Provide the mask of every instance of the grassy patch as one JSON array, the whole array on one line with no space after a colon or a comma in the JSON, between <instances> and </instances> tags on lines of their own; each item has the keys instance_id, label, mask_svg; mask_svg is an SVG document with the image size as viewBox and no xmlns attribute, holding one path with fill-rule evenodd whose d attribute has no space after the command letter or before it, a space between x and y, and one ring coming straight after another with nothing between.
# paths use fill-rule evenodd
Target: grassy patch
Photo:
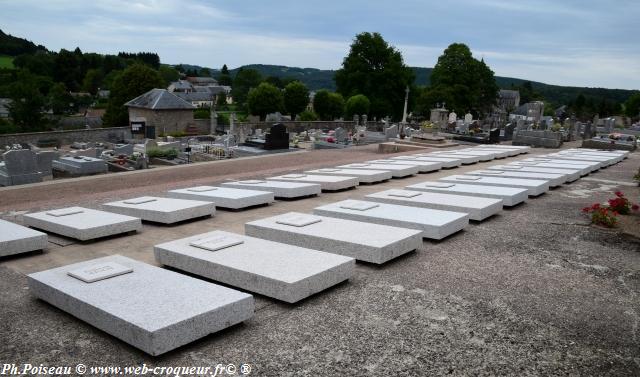
<instances>
[{"instance_id":1,"label":"grassy patch","mask_svg":"<svg viewBox=\"0 0 640 377\"><path fill-rule=\"evenodd\" d=\"M5 68L12 69L14 68L13 61L13 57L7 56L0 56L0 68Z\"/></svg>"}]
</instances>

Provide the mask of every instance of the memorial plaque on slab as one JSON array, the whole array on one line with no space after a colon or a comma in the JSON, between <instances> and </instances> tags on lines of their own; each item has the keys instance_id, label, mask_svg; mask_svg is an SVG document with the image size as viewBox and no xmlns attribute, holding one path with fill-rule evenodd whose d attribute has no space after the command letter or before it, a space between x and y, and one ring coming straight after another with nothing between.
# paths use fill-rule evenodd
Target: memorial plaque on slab
<instances>
[{"instance_id":1,"label":"memorial plaque on slab","mask_svg":"<svg viewBox=\"0 0 640 377\"><path fill-rule=\"evenodd\" d=\"M133 269L114 262L105 262L102 263L91 265L78 269L70 271L67 274L86 283L91 283L111 278L133 272Z\"/></svg>"},{"instance_id":2,"label":"memorial plaque on slab","mask_svg":"<svg viewBox=\"0 0 640 377\"><path fill-rule=\"evenodd\" d=\"M201 239L195 240L189 243L192 246L211 251L215 251L238 245L243 243L244 241L238 238L233 237L226 235L218 235Z\"/></svg>"},{"instance_id":3,"label":"memorial plaque on slab","mask_svg":"<svg viewBox=\"0 0 640 377\"><path fill-rule=\"evenodd\" d=\"M406 198L410 198L415 197L421 195L420 193L416 192L408 192L405 191L401 192L395 192L389 193L389 196L401 197Z\"/></svg>"},{"instance_id":4,"label":"memorial plaque on slab","mask_svg":"<svg viewBox=\"0 0 640 377\"><path fill-rule=\"evenodd\" d=\"M276 223L284 225L288 225L298 227L302 227L323 221L318 217L306 215L294 215L288 217L282 218L276 221Z\"/></svg>"},{"instance_id":5,"label":"memorial plaque on slab","mask_svg":"<svg viewBox=\"0 0 640 377\"><path fill-rule=\"evenodd\" d=\"M187 189L187 191L196 192L205 192L217 190L217 187L203 186L202 187L198 187L192 188Z\"/></svg>"},{"instance_id":6,"label":"memorial plaque on slab","mask_svg":"<svg viewBox=\"0 0 640 377\"><path fill-rule=\"evenodd\" d=\"M298 178L302 178L307 176L304 174L287 174L289 175L284 175L281 177L286 178L294 178L292 179Z\"/></svg>"},{"instance_id":7,"label":"memorial plaque on slab","mask_svg":"<svg viewBox=\"0 0 640 377\"><path fill-rule=\"evenodd\" d=\"M72 215L82 213L83 211L82 209L71 207L72 208L67 208L56 210L48 211L47 214L48 215L56 217L59 217Z\"/></svg>"},{"instance_id":8,"label":"memorial plaque on slab","mask_svg":"<svg viewBox=\"0 0 640 377\"><path fill-rule=\"evenodd\" d=\"M149 197L138 197L140 198L136 198L123 201L126 204L132 204L134 205L147 203L157 201L157 198Z\"/></svg>"},{"instance_id":9,"label":"memorial plaque on slab","mask_svg":"<svg viewBox=\"0 0 640 377\"><path fill-rule=\"evenodd\" d=\"M340 205L340 208L349 209L353 210L364 211L375 208L379 207L379 204L361 201L353 201L355 202L350 202L344 203Z\"/></svg>"}]
</instances>

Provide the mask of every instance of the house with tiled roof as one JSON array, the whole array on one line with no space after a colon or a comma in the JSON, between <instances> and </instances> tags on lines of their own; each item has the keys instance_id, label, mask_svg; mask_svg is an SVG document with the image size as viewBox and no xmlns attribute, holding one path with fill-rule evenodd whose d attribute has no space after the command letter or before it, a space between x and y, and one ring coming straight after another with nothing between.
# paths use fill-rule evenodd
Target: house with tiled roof
<instances>
[{"instance_id":1,"label":"house with tiled roof","mask_svg":"<svg viewBox=\"0 0 640 377\"><path fill-rule=\"evenodd\" d=\"M187 129L194 124L194 118L193 113L196 106L165 89L153 89L125 103L129 113L129 122L132 128L132 134L144 133L145 136L186 132Z\"/></svg>"}]
</instances>

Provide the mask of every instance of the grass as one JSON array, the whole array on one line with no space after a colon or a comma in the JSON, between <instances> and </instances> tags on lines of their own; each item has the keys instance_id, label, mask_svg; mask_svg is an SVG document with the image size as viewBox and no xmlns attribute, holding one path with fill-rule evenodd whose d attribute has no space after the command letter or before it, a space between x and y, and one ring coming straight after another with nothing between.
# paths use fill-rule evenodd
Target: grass
<instances>
[{"instance_id":1,"label":"grass","mask_svg":"<svg viewBox=\"0 0 640 377\"><path fill-rule=\"evenodd\" d=\"M7 56L0 56L0 68L5 68L12 69L14 68L13 61L13 57Z\"/></svg>"}]
</instances>

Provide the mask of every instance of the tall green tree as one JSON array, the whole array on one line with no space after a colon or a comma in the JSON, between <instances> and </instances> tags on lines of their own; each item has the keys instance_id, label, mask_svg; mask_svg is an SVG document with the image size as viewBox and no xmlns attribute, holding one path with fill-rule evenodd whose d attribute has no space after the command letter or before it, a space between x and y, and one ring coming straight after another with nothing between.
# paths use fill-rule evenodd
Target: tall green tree
<instances>
[{"instance_id":1,"label":"tall green tree","mask_svg":"<svg viewBox=\"0 0 640 377\"><path fill-rule=\"evenodd\" d=\"M344 99L341 94L330 92L326 90L320 90L314 95L313 106L315 112L321 120L333 120L340 117L344 112Z\"/></svg>"},{"instance_id":2,"label":"tall green tree","mask_svg":"<svg viewBox=\"0 0 640 377\"><path fill-rule=\"evenodd\" d=\"M344 58L341 69L336 72L335 79L338 93L348 97L358 94L362 94L368 97L371 103L371 115L379 117L390 115L397 119L401 117L404 104L405 90L407 86L412 86L415 76L411 68L405 65L401 54L398 50L388 44L379 33L370 33L366 32L357 35L351 45L349 54Z\"/></svg>"},{"instance_id":3,"label":"tall green tree","mask_svg":"<svg viewBox=\"0 0 640 377\"><path fill-rule=\"evenodd\" d=\"M227 86L232 86L233 81L230 75L228 68L226 64L224 64L220 72L220 74L217 80L220 85Z\"/></svg>"},{"instance_id":4,"label":"tall green tree","mask_svg":"<svg viewBox=\"0 0 640 377\"><path fill-rule=\"evenodd\" d=\"M284 92L284 103L285 111L291 115L291 119L294 120L296 119L296 115L300 113L306 109L309 103L309 91L307 87L301 81L295 81L290 83L285 87Z\"/></svg>"},{"instance_id":5,"label":"tall green tree","mask_svg":"<svg viewBox=\"0 0 640 377\"><path fill-rule=\"evenodd\" d=\"M158 70L159 74L161 75L165 82L166 86L167 86L172 82L178 81L180 77L178 70L170 66L165 65L161 65Z\"/></svg>"},{"instance_id":6,"label":"tall green tree","mask_svg":"<svg viewBox=\"0 0 640 377\"><path fill-rule=\"evenodd\" d=\"M469 111L475 112L477 116L482 116L490 112L497 99L498 89L493 72L485 63L474 58L468 46L461 43L453 43L446 48L432 71L430 79L432 85L427 90L432 93L423 93L421 100L429 99L441 103L446 102L448 109L461 113ZM423 109L434 107L437 103L421 103L419 107Z\"/></svg>"},{"instance_id":7,"label":"tall green tree","mask_svg":"<svg viewBox=\"0 0 640 377\"><path fill-rule=\"evenodd\" d=\"M346 118L351 119L355 115L362 115L369 114L371 104L368 98L365 95L359 94L349 98L346 102L345 108Z\"/></svg>"},{"instance_id":8,"label":"tall green tree","mask_svg":"<svg viewBox=\"0 0 640 377\"><path fill-rule=\"evenodd\" d=\"M104 124L111 127L126 126L128 123L128 111L123 105L130 100L152 89L164 87L164 81L160 74L155 70L147 65L141 64L135 64L125 69L122 73L114 79L106 111L103 120Z\"/></svg>"},{"instance_id":9,"label":"tall green tree","mask_svg":"<svg viewBox=\"0 0 640 377\"><path fill-rule=\"evenodd\" d=\"M284 104L282 91L269 83L263 82L256 87L251 89L248 94L247 103L249 111L252 115L258 115L262 121L264 120L267 114L283 110Z\"/></svg>"},{"instance_id":10,"label":"tall green tree","mask_svg":"<svg viewBox=\"0 0 640 377\"><path fill-rule=\"evenodd\" d=\"M262 80L260 73L254 69L246 69L240 68L235 77L233 81L232 90L232 94L234 102L240 104L244 104L247 100L247 96L251 88L255 88L259 85Z\"/></svg>"},{"instance_id":11,"label":"tall green tree","mask_svg":"<svg viewBox=\"0 0 640 377\"><path fill-rule=\"evenodd\" d=\"M640 92L636 92L627 99L624 104L625 115L632 118L640 118Z\"/></svg>"},{"instance_id":12,"label":"tall green tree","mask_svg":"<svg viewBox=\"0 0 640 377\"><path fill-rule=\"evenodd\" d=\"M90 93L94 96L102 85L103 75L100 69L89 69L85 75L82 81L82 90Z\"/></svg>"},{"instance_id":13,"label":"tall green tree","mask_svg":"<svg viewBox=\"0 0 640 377\"><path fill-rule=\"evenodd\" d=\"M18 74L17 81L10 85L10 99L12 100L9 106L9 114L14 124L19 128L20 132L41 131L45 123L42 116L42 111L46 103L46 99L39 89L36 77L26 70L21 70Z\"/></svg>"},{"instance_id":14,"label":"tall green tree","mask_svg":"<svg viewBox=\"0 0 640 377\"><path fill-rule=\"evenodd\" d=\"M55 83L51 88L48 94L47 99L48 106L54 114L59 115L64 114L69 112L71 108L71 104L74 100L63 83Z\"/></svg>"}]
</instances>

